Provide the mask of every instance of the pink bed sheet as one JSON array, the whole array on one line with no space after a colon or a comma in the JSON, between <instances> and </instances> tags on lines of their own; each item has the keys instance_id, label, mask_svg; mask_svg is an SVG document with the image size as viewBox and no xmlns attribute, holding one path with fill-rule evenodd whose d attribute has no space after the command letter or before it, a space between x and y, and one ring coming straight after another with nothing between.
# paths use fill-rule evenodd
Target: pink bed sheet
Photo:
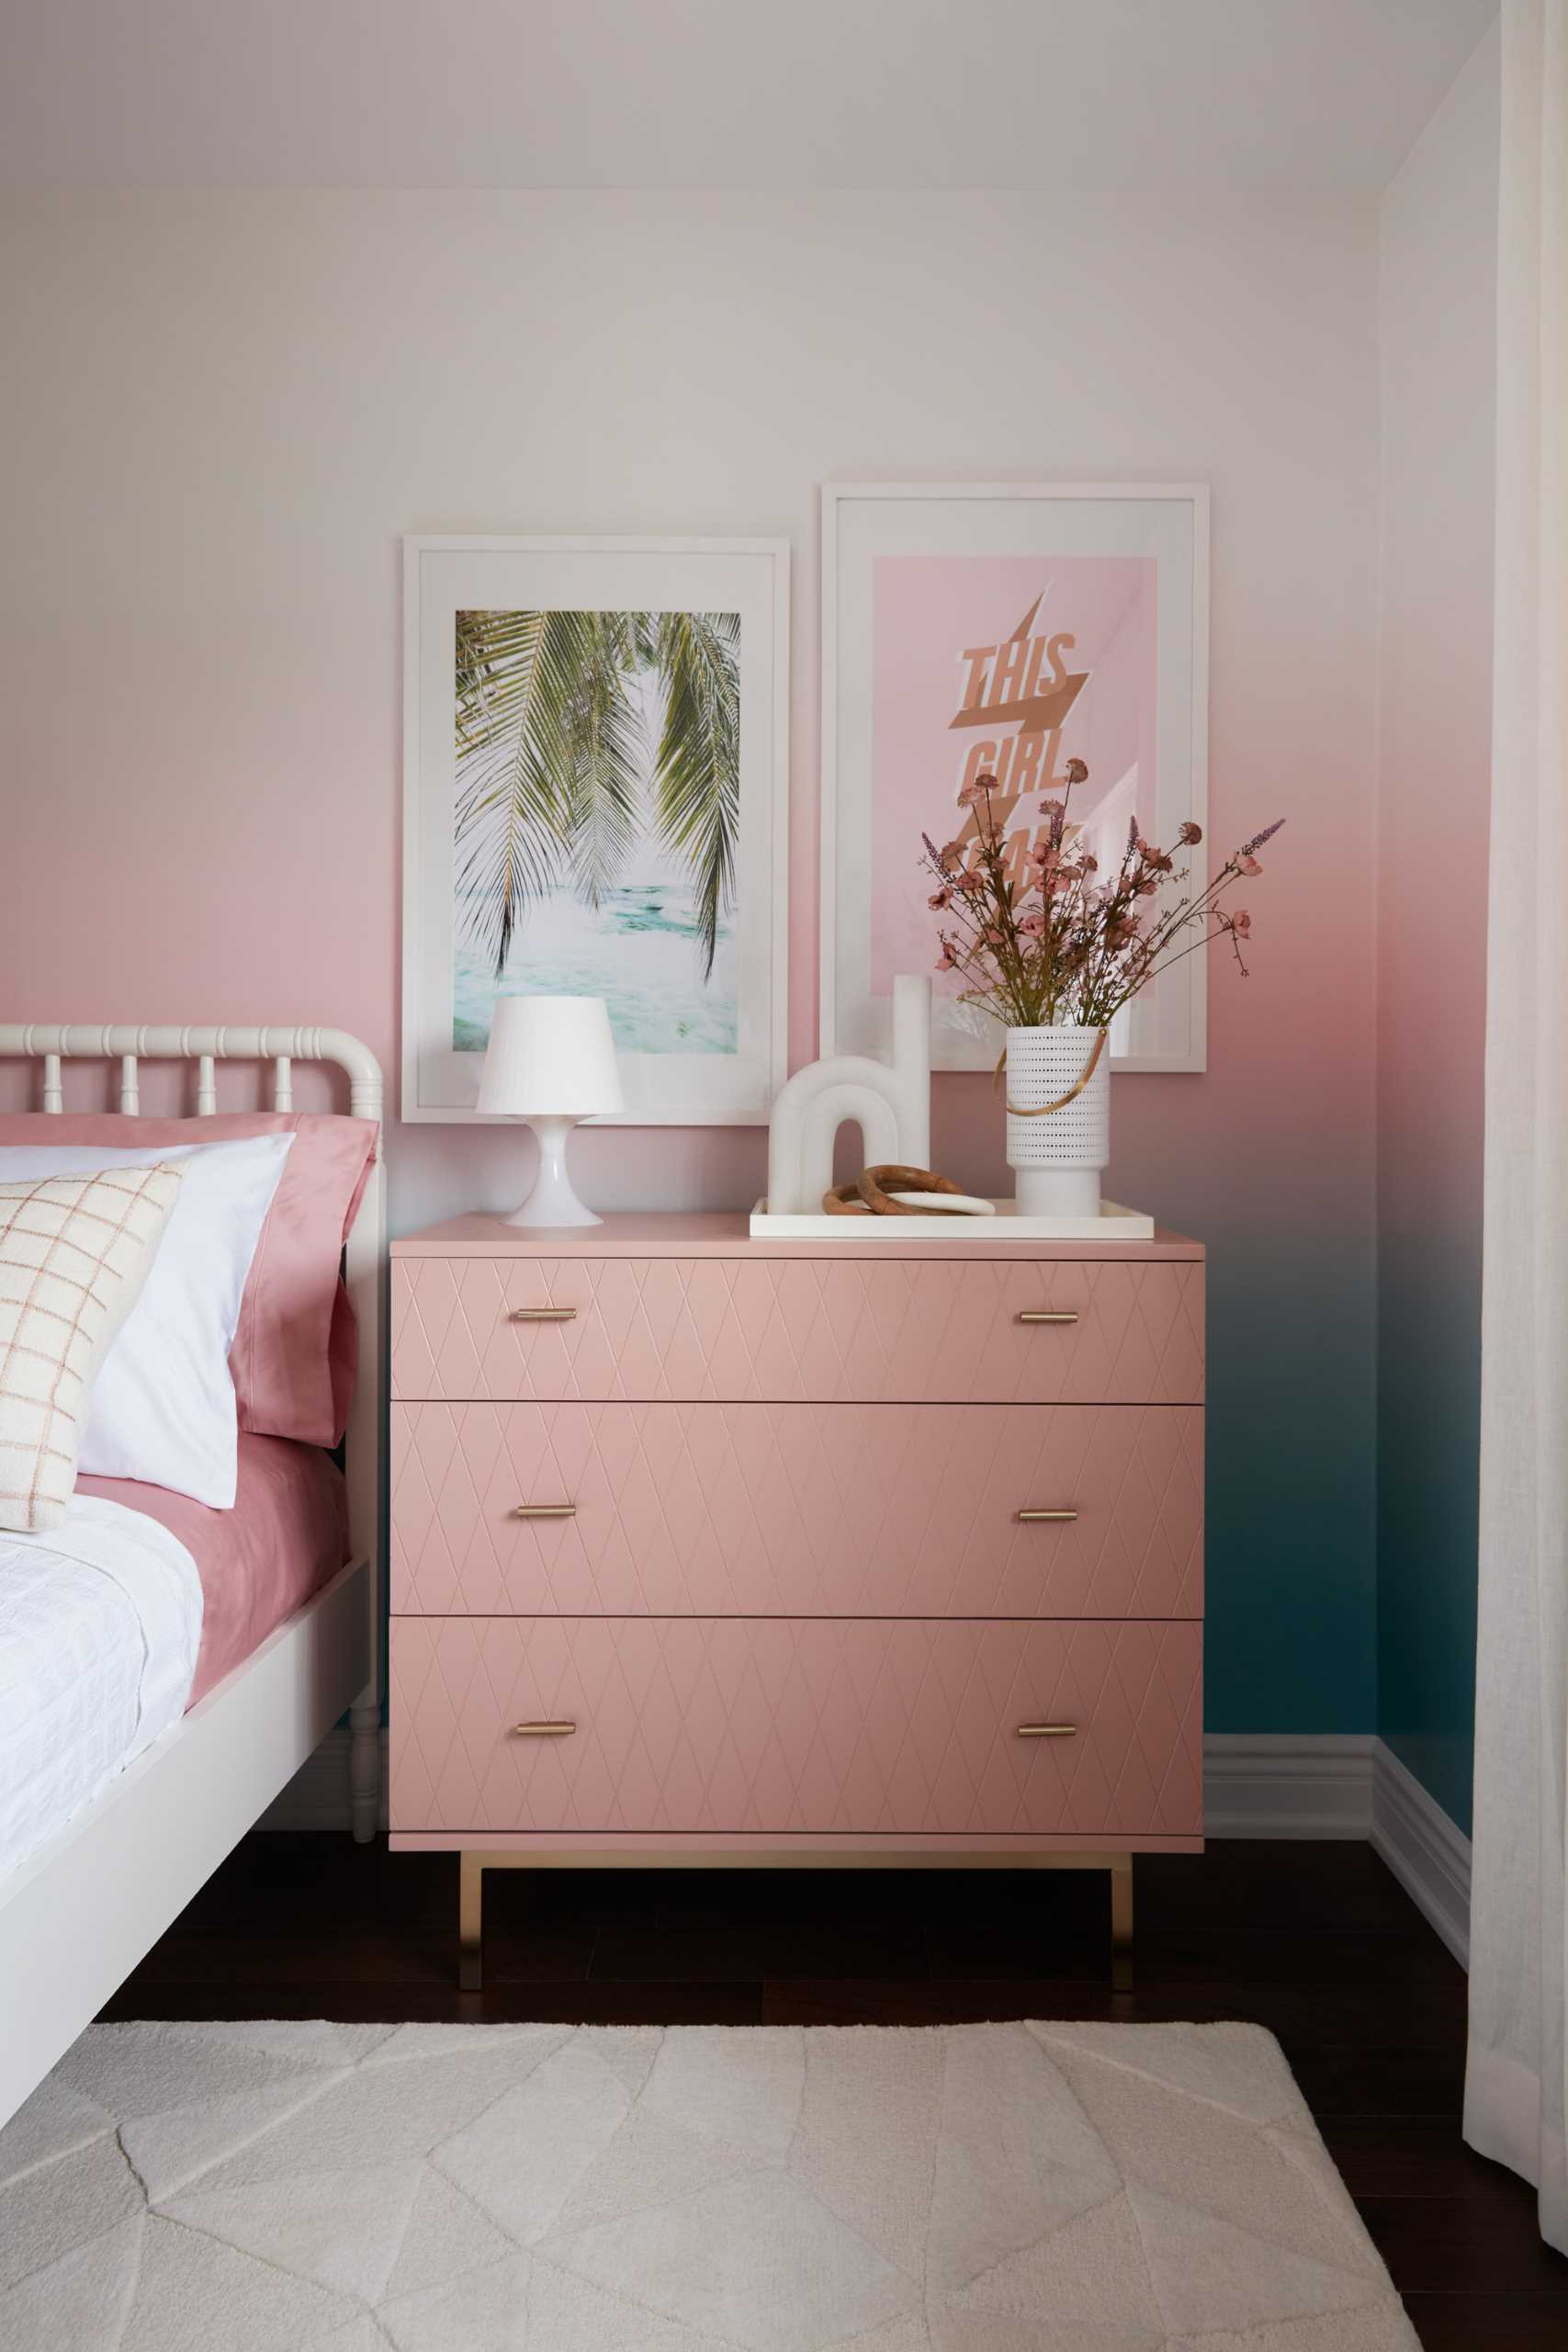
<instances>
[{"instance_id":1,"label":"pink bed sheet","mask_svg":"<svg viewBox=\"0 0 1568 2352\"><path fill-rule=\"evenodd\" d=\"M349 1556L346 1494L342 1475L328 1454L313 1445L242 1431L239 1442L237 1498L232 1510L214 1510L179 1493L139 1482L84 1476L77 1490L114 1500L158 1520L186 1547L195 1560L204 1592L204 1618L197 1668L187 1708L253 1652L272 1630L331 1579Z\"/></svg>"}]
</instances>

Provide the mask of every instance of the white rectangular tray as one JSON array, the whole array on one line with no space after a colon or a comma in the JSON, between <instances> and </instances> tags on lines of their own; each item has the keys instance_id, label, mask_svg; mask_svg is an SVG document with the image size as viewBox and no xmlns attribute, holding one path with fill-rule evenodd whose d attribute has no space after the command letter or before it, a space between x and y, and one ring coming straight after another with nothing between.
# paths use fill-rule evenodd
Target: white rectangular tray
<instances>
[{"instance_id":1,"label":"white rectangular tray","mask_svg":"<svg viewBox=\"0 0 1568 2352\"><path fill-rule=\"evenodd\" d=\"M997 1200L995 1216L941 1214L900 1216L832 1216L820 1212L794 1215L770 1215L765 1201L758 1202L750 1217L751 1238L852 1242L941 1239L976 1246L1032 1240L1084 1240L1136 1243L1153 1240L1156 1227L1152 1216L1102 1200L1099 1217L1046 1217L1020 1215L1012 1199Z\"/></svg>"}]
</instances>

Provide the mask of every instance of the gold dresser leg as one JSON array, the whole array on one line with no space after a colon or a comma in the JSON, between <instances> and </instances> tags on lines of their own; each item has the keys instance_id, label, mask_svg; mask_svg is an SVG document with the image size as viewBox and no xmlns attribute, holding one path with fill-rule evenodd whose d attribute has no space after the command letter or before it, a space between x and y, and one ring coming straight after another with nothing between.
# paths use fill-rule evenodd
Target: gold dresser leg
<instances>
[{"instance_id":1,"label":"gold dresser leg","mask_svg":"<svg viewBox=\"0 0 1568 2352\"><path fill-rule=\"evenodd\" d=\"M1131 1992L1134 1983L1134 1859L1129 1855L1117 1858L1111 1866L1111 1985L1113 1992Z\"/></svg>"},{"instance_id":2,"label":"gold dresser leg","mask_svg":"<svg viewBox=\"0 0 1568 2352\"><path fill-rule=\"evenodd\" d=\"M482 1911L483 1856L465 1850L459 1854L459 1988L463 1991L479 1991L482 1984Z\"/></svg>"}]
</instances>

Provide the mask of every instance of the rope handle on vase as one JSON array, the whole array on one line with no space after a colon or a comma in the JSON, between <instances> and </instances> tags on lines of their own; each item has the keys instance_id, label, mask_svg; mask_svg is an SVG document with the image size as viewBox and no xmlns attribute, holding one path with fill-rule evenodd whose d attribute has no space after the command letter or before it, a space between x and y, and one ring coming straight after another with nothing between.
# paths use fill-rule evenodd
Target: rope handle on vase
<instances>
[{"instance_id":1,"label":"rope handle on vase","mask_svg":"<svg viewBox=\"0 0 1568 2352\"><path fill-rule=\"evenodd\" d=\"M1004 1105L1008 1114L1025 1118L1051 1114L1068 1105L1084 1091L1093 1076L1103 1053L1109 1035L1109 1027L1100 1028L1088 1062L1077 1081L1068 1091L1052 1102L1032 1108L1021 1108L1004 1099ZM993 1072L993 1092L998 1090L1006 1066L1007 1055L1005 1046Z\"/></svg>"}]
</instances>

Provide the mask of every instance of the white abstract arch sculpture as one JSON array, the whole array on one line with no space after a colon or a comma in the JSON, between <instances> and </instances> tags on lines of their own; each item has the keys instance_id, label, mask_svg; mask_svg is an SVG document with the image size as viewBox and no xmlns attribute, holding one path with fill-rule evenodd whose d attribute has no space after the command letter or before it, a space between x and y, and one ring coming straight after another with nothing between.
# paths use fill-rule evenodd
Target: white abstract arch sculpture
<instances>
[{"instance_id":1,"label":"white abstract arch sculpture","mask_svg":"<svg viewBox=\"0 0 1568 2352\"><path fill-rule=\"evenodd\" d=\"M773 1216L817 1213L832 1183L834 1147L840 1126L850 1120L861 1128L864 1166L887 1161L924 1168L930 1166L931 984L927 978L903 975L893 980L893 1065L859 1056L839 1056L807 1066L789 1079L775 1099L770 1123L767 1211Z\"/></svg>"}]
</instances>

